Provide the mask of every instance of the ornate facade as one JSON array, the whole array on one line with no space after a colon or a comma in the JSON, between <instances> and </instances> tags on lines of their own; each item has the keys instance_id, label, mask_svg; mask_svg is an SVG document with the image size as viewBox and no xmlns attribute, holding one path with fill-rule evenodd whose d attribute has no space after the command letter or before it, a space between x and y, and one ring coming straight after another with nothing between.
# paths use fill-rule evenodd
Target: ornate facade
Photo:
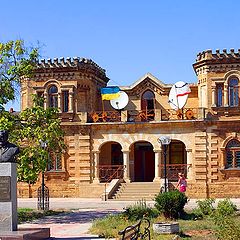
<instances>
[{"instance_id":1,"label":"ornate facade","mask_svg":"<svg viewBox=\"0 0 240 240\"><path fill-rule=\"evenodd\" d=\"M104 189L105 183L117 178L123 179L127 182L160 182L163 177L163 154L162 147L157 138L168 135L172 140L167 150L167 175L168 181L175 184L178 171L184 172L188 180L187 195L194 198L217 197L240 197L240 191L240 103L239 99L240 71L240 51L236 52L232 49L228 52L218 50L214 53L210 50L199 53L193 67L198 79L197 84L190 84L191 93L184 108L178 111L170 109L168 102L168 96L172 85L165 84L149 73L131 85L119 88L129 95L129 103L123 110L117 111L110 106L109 101L101 101L100 88L107 86L109 80L104 70L91 60L75 58L43 60L39 62L33 78L23 80L21 89L22 109L32 105L31 94L35 93L44 97L44 107L58 107L68 149L61 159L52 160L51 168L46 174L47 183L52 197L99 197ZM19 184L19 196L28 196L28 190L23 184ZM35 194L37 184L33 189Z\"/></svg>"}]
</instances>

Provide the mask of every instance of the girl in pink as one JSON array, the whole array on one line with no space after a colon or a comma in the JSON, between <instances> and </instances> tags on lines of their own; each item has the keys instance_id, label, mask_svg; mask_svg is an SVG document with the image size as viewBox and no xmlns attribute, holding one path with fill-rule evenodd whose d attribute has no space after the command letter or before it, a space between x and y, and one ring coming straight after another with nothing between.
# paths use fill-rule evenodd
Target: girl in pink
<instances>
[{"instance_id":1,"label":"girl in pink","mask_svg":"<svg viewBox=\"0 0 240 240\"><path fill-rule=\"evenodd\" d=\"M179 191L181 192L185 192L186 191L187 183L186 178L185 180L184 174L180 173L178 175L179 179L177 185L177 189L179 186Z\"/></svg>"}]
</instances>

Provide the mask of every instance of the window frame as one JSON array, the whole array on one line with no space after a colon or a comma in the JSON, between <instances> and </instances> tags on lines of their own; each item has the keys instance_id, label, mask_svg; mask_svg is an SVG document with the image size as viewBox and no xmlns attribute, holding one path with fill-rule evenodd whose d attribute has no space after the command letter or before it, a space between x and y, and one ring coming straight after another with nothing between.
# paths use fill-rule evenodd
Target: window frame
<instances>
[{"instance_id":1,"label":"window frame","mask_svg":"<svg viewBox=\"0 0 240 240\"><path fill-rule=\"evenodd\" d=\"M51 85L48 89L48 106L54 108L58 108L58 89L56 85ZM52 90L55 86L56 90L56 91L51 92L51 88Z\"/></svg>"},{"instance_id":2,"label":"window frame","mask_svg":"<svg viewBox=\"0 0 240 240\"><path fill-rule=\"evenodd\" d=\"M225 148L225 169L239 169L240 171L240 161L238 164L237 161L237 155L236 155L238 152L240 156L240 141L237 139L231 139L227 144ZM231 153L232 158L231 163L232 164L228 164L228 154ZM238 147L237 145L238 143ZM232 144L234 145L231 145Z\"/></svg>"},{"instance_id":3,"label":"window frame","mask_svg":"<svg viewBox=\"0 0 240 240\"><path fill-rule=\"evenodd\" d=\"M229 107L235 107L239 106L239 79L237 77L233 77L229 79L228 84L228 103ZM232 83L232 84L230 83L234 81L237 81L236 84Z\"/></svg>"}]
</instances>

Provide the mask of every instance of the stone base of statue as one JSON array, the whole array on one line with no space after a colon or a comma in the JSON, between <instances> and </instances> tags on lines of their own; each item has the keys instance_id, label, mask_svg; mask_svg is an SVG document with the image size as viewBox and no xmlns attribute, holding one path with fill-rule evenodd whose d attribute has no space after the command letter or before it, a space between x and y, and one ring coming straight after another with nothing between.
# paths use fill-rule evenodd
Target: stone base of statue
<instances>
[{"instance_id":1,"label":"stone base of statue","mask_svg":"<svg viewBox=\"0 0 240 240\"><path fill-rule=\"evenodd\" d=\"M11 231L5 232L1 232L0 230L0 239L7 240L45 240L50 238L50 228L32 228L30 229L18 229L20 230L9 232Z\"/></svg>"},{"instance_id":2,"label":"stone base of statue","mask_svg":"<svg viewBox=\"0 0 240 240\"><path fill-rule=\"evenodd\" d=\"M17 163L11 163L9 162L5 163L1 162L0 165L0 239L8 240L12 239L17 240L32 239L30 240L38 239L38 240L42 239L46 239L50 237L50 228L38 229L17 229L18 224L17 217L17 170L16 172Z\"/></svg>"},{"instance_id":3,"label":"stone base of statue","mask_svg":"<svg viewBox=\"0 0 240 240\"><path fill-rule=\"evenodd\" d=\"M5 231L16 231L17 229L17 182L16 167L16 163L0 163L0 217L0 232Z\"/></svg>"}]
</instances>

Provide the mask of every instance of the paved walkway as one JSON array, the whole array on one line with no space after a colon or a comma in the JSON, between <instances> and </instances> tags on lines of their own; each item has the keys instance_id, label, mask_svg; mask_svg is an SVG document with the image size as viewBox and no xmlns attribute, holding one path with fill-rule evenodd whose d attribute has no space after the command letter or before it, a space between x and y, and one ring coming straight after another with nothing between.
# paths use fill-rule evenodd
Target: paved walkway
<instances>
[{"instance_id":1,"label":"paved walkway","mask_svg":"<svg viewBox=\"0 0 240 240\"><path fill-rule=\"evenodd\" d=\"M107 215L112 214L116 214L124 210L125 207L135 203L136 202L110 201L103 201L99 199L73 199L55 198L50 200L50 209L54 209L71 210L71 213L65 213L55 216L49 216L42 219L35 220L30 223L19 224L20 228L39 228L50 227L51 237L55 240L67 240L90 239L101 239L96 235L92 235L88 233L89 229L92 225L92 221L98 218L102 218ZM30 208L37 209L37 199L18 199L18 207L25 208Z\"/></svg>"},{"instance_id":2,"label":"paved walkway","mask_svg":"<svg viewBox=\"0 0 240 240\"><path fill-rule=\"evenodd\" d=\"M98 218L102 218L109 214L115 214L123 211L126 206L132 205L137 202L127 201L103 201L99 199L74 198L51 198L50 201L50 209L58 209L71 210L71 213L65 213L55 216L49 216L42 219L39 219L29 223L20 224L19 227L24 228L49 227L51 232L52 239L57 240L65 240L100 239L98 236L89 234L88 231L92 224L92 221ZM37 199L18 199L18 207L30 208L37 209ZM197 206L196 200L192 199L186 204L186 209L191 209ZM240 199L231 199L238 208L240 208ZM151 202L146 202L151 206L155 205L153 201L149 201Z\"/></svg>"}]
</instances>

